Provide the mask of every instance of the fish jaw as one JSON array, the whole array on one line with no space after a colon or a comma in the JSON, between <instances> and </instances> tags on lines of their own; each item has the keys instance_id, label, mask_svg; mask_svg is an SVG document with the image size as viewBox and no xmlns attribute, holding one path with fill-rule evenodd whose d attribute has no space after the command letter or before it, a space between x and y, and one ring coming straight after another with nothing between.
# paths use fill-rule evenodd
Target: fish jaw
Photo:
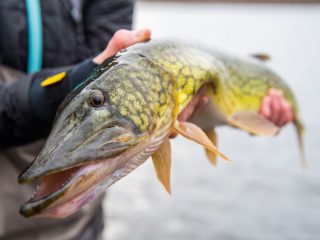
<instances>
[{"instance_id":1,"label":"fish jaw","mask_svg":"<svg viewBox=\"0 0 320 240\"><path fill-rule=\"evenodd\" d=\"M29 201L22 205L19 213L25 217L30 217L35 216L39 217L62 218L66 217L77 211L81 207L97 198L101 192L129 173L144 162L158 147L162 142L162 138L156 141L151 139L114 158L96 161L90 163L47 175L40 180L40 184L38 184L37 189Z\"/></svg>"},{"instance_id":2,"label":"fish jaw","mask_svg":"<svg viewBox=\"0 0 320 240\"><path fill-rule=\"evenodd\" d=\"M45 153L46 146L43 150L43 154L39 154L34 163L36 167L29 166L30 171L26 170L20 177L20 182L29 182L35 180L39 181L36 191L30 199L20 209L20 214L26 217L39 217L62 218L69 216L75 212L84 205L92 201L98 197L101 192L128 174L133 170L144 162L160 145L169 134L171 123L160 131L146 132L136 134L127 127L126 130L119 127L114 129L114 127L106 128L102 131L120 131L119 136L116 136L116 140L121 147L127 140L130 144L125 145L126 149L120 152L114 152L111 157L99 158L91 154L98 152L95 147L93 152L92 149L96 143L87 142L81 146L86 148L82 151L79 147L74 153L74 157L70 159L77 164L71 165L61 165L56 168L51 168L52 164L47 165L40 165L56 160L55 156L60 157L67 156L69 150L65 147L61 149L61 152L53 151L48 151L50 154ZM39 168L35 162L40 161ZM115 135L106 133L109 137ZM105 155L110 156L107 150ZM41 167L46 169L42 171ZM62 142L61 146L65 146ZM45 157L48 159L41 159Z\"/></svg>"},{"instance_id":3,"label":"fish jaw","mask_svg":"<svg viewBox=\"0 0 320 240\"><path fill-rule=\"evenodd\" d=\"M56 136L54 131L49 140L49 144L45 146L30 167L23 172L18 179L19 183L31 182L38 179L37 189L29 201L22 205L20 212L24 217L41 216L56 218L61 218L66 217L78 210L83 205L97 198L100 192L124 176L124 172L127 174L140 164L135 163L135 156L150 144L150 136L147 132L138 134L123 125L112 126L106 127L102 127L90 137L75 145L67 140L62 141L59 145L52 145L52 141L59 142L61 134ZM81 128L74 128L71 140L80 135ZM103 147L97 148L100 144L104 144Z\"/></svg>"}]
</instances>

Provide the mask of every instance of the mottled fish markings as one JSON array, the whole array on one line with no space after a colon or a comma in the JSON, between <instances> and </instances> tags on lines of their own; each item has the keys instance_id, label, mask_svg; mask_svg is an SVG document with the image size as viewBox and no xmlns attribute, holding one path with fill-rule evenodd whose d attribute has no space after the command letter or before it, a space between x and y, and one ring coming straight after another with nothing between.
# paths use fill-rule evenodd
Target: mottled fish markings
<instances>
[{"instance_id":1,"label":"mottled fish markings","mask_svg":"<svg viewBox=\"0 0 320 240\"><path fill-rule=\"evenodd\" d=\"M297 104L291 91L281 79L261 62L248 59L240 59L202 47L176 41L153 41L135 45L110 58L94 71L88 79L71 93L60 106L53 129L44 147L35 160L19 177L20 184L37 179L41 182L36 191L29 201L20 208L21 214L27 217L36 215L59 218L66 217L97 197L99 193L129 173L151 156L159 179L167 191L171 192L170 183L171 150L169 136L174 132L203 146L211 163L216 164L218 155L227 160L227 158L216 149L217 137L213 127L224 124L233 126L252 134L271 136L278 132L278 128L258 113L262 99L270 88L280 89L293 108L295 125L302 147L302 125L299 120ZM207 106L200 110L187 122L179 122L177 118L179 114L199 91L204 88L203 94L210 100ZM257 54L256 58L267 60L267 55Z\"/></svg>"}]
</instances>

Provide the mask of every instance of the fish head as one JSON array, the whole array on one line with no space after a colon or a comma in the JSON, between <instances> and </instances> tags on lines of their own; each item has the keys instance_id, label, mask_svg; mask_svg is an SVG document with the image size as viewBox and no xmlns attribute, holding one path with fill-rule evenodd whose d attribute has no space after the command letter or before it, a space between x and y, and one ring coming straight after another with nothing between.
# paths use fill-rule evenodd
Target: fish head
<instances>
[{"instance_id":1,"label":"fish head","mask_svg":"<svg viewBox=\"0 0 320 240\"><path fill-rule=\"evenodd\" d=\"M91 83L81 89L77 89L66 98L59 108L53 129L42 150L28 168L18 178L19 183L38 181L37 188L30 200L21 206L20 212L24 217L41 216L56 218L63 218L77 211L80 207L96 198L100 192L127 174L142 163L139 153L148 146L151 134L149 128L142 128L120 111L123 104L113 104L109 93L116 90L117 86L111 82L105 84L110 77L106 76ZM147 154L143 160L148 159Z\"/></svg>"}]
</instances>

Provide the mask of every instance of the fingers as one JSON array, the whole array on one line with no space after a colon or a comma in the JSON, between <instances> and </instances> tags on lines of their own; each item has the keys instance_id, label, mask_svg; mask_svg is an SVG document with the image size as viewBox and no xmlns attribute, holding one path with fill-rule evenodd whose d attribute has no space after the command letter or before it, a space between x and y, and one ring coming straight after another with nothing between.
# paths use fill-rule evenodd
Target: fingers
<instances>
[{"instance_id":1,"label":"fingers","mask_svg":"<svg viewBox=\"0 0 320 240\"><path fill-rule=\"evenodd\" d=\"M108 58L114 55L118 52L128 47L137 43L146 41L150 39L151 35L151 31L148 29L133 30L129 30L121 29L116 32L111 39L108 44L105 50L93 59L93 60L96 64L100 64Z\"/></svg>"},{"instance_id":2,"label":"fingers","mask_svg":"<svg viewBox=\"0 0 320 240\"><path fill-rule=\"evenodd\" d=\"M265 96L263 100L261 105L260 112L262 115L268 119L270 119L271 113L271 97L269 96Z\"/></svg>"},{"instance_id":3,"label":"fingers","mask_svg":"<svg viewBox=\"0 0 320 240\"><path fill-rule=\"evenodd\" d=\"M270 120L276 124L278 127L279 121L279 120L281 117L281 116L283 113L281 106L281 99L283 96L282 97L282 92L277 91L279 90L274 90L272 88L269 92L269 96L271 97L271 113Z\"/></svg>"},{"instance_id":4,"label":"fingers","mask_svg":"<svg viewBox=\"0 0 320 240\"><path fill-rule=\"evenodd\" d=\"M260 113L275 124L277 126L281 127L293 120L293 115L292 110L290 105L285 99L281 91L274 89L270 89L267 96L263 99L260 110Z\"/></svg>"},{"instance_id":5,"label":"fingers","mask_svg":"<svg viewBox=\"0 0 320 240\"><path fill-rule=\"evenodd\" d=\"M280 117L278 122L278 126L283 126L289 122L293 120L293 115L292 113L290 104L286 101L285 100L281 100L280 105L281 103L282 112L283 110L281 117Z\"/></svg>"},{"instance_id":6,"label":"fingers","mask_svg":"<svg viewBox=\"0 0 320 240\"><path fill-rule=\"evenodd\" d=\"M126 48L137 43L142 42L149 40L151 35L151 31L148 29L142 29L133 31L121 29L116 32L108 44L108 45L105 51L106 51L106 55L110 55L107 57L109 57L115 54L121 50Z\"/></svg>"}]
</instances>

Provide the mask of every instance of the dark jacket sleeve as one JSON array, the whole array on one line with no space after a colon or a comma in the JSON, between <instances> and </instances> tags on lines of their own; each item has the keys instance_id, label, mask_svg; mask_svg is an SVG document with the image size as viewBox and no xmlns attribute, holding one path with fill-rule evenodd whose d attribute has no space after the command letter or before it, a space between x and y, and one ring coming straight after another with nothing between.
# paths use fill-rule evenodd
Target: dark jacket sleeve
<instances>
[{"instance_id":1,"label":"dark jacket sleeve","mask_svg":"<svg viewBox=\"0 0 320 240\"><path fill-rule=\"evenodd\" d=\"M72 89L85 80L90 73L97 65L93 63L90 58L72 67L67 67L56 69L47 69L34 74L26 75L23 79L19 79L9 84L0 86L0 148L16 146L28 143L48 136L53 122L56 111L62 101ZM60 82L47 87L41 87L40 83L47 78L63 71L67 72L66 77Z\"/></svg>"},{"instance_id":2,"label":"dark jacket sleeve","mask_svg":"<svg viewBox=\"0 0 320 240\"><path fill-rule=\"evenodd\" d=\"M78 84L85 79L95 66L90 59L82 62L74 67L67 67L51 69L46 69L18 80L11 84L0 86L0 148L11 147L28 143L48 136L54 119L55 113L58 107L67 94ZM100 52L105 48L115 31L121 28L130 29L132 24L133 2L130 0L83 0L81 23L80 24L83 40L78 42L77 49L77 62L81 61ZM41 82L50 76L57 74L62 71L68 71L67 77L63 81L45 88L40 87Z\"/></svg>"},{"instance_id":3,"label":"dark jacket sleeve","mask_svg":"<svg viewBox=\"0 0 320 240\"><path fill-rule=\"evenodd\" d=\"M104 49L111 38L116 31L120 29L132 29L133 1L129 0L85 0L83 7L82 25L84 37L84 41L80 41L79 52L79 57L81 58L95 55Z\"/></svg>"}]
</instances>

